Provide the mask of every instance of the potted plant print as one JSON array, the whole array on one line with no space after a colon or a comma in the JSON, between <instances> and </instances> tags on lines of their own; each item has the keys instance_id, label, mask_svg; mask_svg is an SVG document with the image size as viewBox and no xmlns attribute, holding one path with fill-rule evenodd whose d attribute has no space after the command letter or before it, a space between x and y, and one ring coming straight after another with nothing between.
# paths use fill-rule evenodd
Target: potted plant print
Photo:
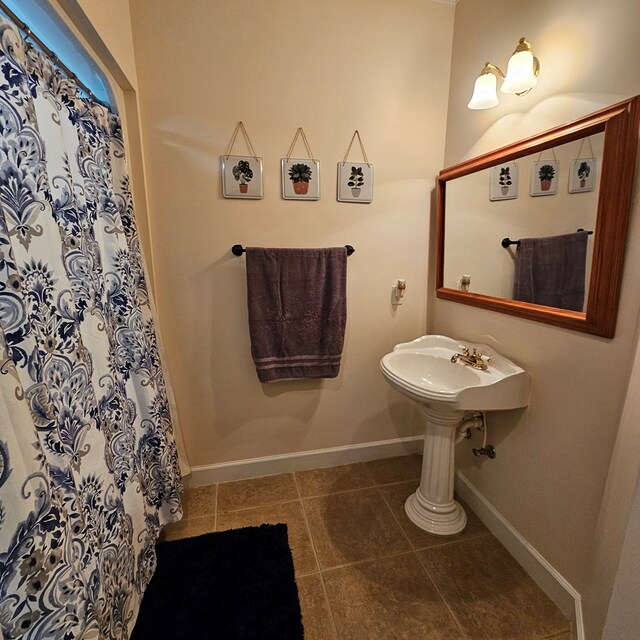
<instances>
[{"instance_id":1,"label":"potted plant print","mask_svg":"<svg viewBox=\"0 0 640 640\"><path fill-rule=\"evenodd\" d=\"M302 163L298 163L292 165L289 169L289 177L293 184L295 194L299 195L303 195L307 194L312 174L312 169L306 164Z\"/></svg>"},{"instance_id":2,"label":"potted plant print","mask_svg":"<svg viewBox=\"0 0 640 640\"><path fill-rule=\"evenodd\" d=\"M583 188L585 187L586 181L590 174L591 169L588 163L584 161L582 161L579 166L577 171L580 187Z\"/></svg>"},{"instance_id":3,"label":"potted plant print","mask_svg":"<svg viewBox=\"0 0 640 640\"><path fill-rule=\"evenodd\" d=\"M347 185L351 188L351 192L354 197L360 197L361 189L364 184L364 179L362 167L351 166L351 173Z\"/></svg>"},{"instance_id":4,"label":"potted plant print","mask_svg":"<svg viewBox=\"0 0 640 640\"><path fill-rule=\"evenodd\" d=\"M512 183L510 172L510 167L501 167L500 169L499 182L501 189L502 194L505 195L507 194Z\"/></svg>"},{"instance_id":5,"label":"potted plant print","mask_svg":"<svg viewBox=\"0 0 640 640\"><path fill-rule=\"evenodd\" d=\"M248 189L248 183L253 179L253 172L248 161L244 160L240 160L237 165L232 168L232 172L235 179L239 184L240 193L247 193Z\"/></svg>"},{"instance_id":6,"label":"potted plant print","mask_svg":"<svg viewBox=\"0 0 640 640\"><path fill-rule=\"evenodd\" d=\"M553 179L555 175L555 170L553 166L549 164L545 164L540 166L538 170L538 175L540 182L540 187L542 191L549 191Z\"/></svg>"}]
</instances>

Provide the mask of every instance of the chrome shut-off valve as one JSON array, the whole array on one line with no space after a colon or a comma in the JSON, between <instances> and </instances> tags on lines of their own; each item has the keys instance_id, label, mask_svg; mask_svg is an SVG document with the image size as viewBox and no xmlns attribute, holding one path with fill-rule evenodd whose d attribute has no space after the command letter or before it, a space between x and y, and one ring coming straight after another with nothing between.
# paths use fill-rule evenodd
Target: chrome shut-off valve
<instances>
[{"instance_id":1,"label":"chrome shut-off valve","mask_svg":"<svg viewBox=\"0 0 640 640\"><path fill-rule=\"evenodd\" d=\"M472 448L473 454L477 457L485 455L492 459L496 458L496 453L495 448L491 445L487 445L479 448Z\"/></svg>"}]
</instances>

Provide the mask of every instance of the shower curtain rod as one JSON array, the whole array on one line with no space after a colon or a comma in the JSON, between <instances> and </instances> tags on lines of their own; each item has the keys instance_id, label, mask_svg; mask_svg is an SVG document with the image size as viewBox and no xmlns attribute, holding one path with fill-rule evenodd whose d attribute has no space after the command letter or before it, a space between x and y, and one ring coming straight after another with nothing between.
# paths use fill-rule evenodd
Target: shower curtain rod
<instances>
[{"instance_id":1,"label":"shower curtain rod","mask_svg":"<svg viewBox=\"0 0 640 640\"><path fill-rule=\"evenodd\" d=\"M52 50L47 47L44 43L37 35L33 33L29 26L18 18L15 13L0 0L0 10L7 15L24 34L26 39L32 40L51 60L55 66L65 73L65 75L75 82L79 88L83 90L91 99L109 110L109 105L97 98L93 92L64 64Z\"/></svg>"}]
</instances>

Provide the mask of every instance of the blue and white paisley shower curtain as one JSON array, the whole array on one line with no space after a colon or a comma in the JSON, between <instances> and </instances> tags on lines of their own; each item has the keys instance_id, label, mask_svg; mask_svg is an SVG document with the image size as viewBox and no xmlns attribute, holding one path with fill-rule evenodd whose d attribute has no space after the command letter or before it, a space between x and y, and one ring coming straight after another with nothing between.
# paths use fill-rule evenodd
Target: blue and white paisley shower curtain
<instances>
[{"instance_id":1,"label":"blue and white paisley shower curtain","mask_svg":"<svg viewBox=\"0 0 640 640\"><path fill-rule=\"evenodd\" d=\"M181 481L168 404L133 212L119 119L104 108L79 97L73 84L55 71L49 59L23 41L14 26L0 18L0 626L5 640L19 638L55 640L128 638L141 598L155 568L154 548L161 526L182 516L179 500Z\"/></svg>"}]
</instances>

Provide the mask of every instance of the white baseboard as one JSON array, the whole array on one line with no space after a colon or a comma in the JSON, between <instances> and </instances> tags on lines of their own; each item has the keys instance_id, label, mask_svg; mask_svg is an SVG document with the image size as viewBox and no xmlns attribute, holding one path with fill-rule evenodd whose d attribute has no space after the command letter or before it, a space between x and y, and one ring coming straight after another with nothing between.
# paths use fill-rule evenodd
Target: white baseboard
<instances>
[{"instance_id":1,"label":"white baseboard","mask_svg":"<svg viewBox=\"0 0 640 640\"><path fill-rule=\"evenodd\" d=\"M306 451L191 467L191 475L184 480L187 487L194 487L296 471L343 465L358 462L422 452L424 436L415 436L315 450Z\"/></svg>"},{"instance_id":2,"label":"white baseboard","mask_svg":"<svg viewBox=\"0 0 640 640\"><path fill-rule=\"evenodd\" d=\"M572 623L576 640L585 640L582 611L581 596L569 582L522 536L471 483L459 470L456 474L455 488L457 493L469 506L523 568Z\"/></svg>"}]
</instances>

